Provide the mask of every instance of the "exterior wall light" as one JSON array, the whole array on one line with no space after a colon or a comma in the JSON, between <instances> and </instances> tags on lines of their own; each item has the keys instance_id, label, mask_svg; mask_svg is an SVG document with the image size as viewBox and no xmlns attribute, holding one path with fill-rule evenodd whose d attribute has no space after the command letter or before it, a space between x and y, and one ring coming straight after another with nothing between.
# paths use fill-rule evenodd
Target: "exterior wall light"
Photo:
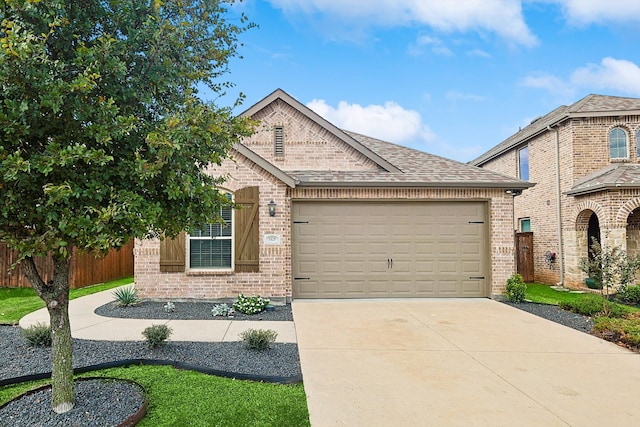
<instances>
[{"instance_id":1,"label":"exterior wall light","mask_svg":"<svg viewBox=\"0 0 640 427\"><path fill-rule=\"evenodd\" d=\"M269 212L269 216L271 217L275 217L276 211L276 204L272 199L268 204Z\"/></svg>"}]
</instances>

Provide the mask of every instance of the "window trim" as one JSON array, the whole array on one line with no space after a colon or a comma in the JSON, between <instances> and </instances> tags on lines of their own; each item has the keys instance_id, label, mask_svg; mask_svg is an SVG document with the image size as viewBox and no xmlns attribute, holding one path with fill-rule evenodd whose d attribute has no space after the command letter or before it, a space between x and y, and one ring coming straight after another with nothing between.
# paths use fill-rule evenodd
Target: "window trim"
<instances>
[{"instance_id":1,"label":"window trim","mask_svg":"<svg viewBox=\"0 0 640 427\"><path fill-rule=\"evenodd\" d=\"M230 236L200 237L193 236L187 233L185 237L186 242L185 255L185 272L235 272L235 242L236 238L235 225L235 209L231 208L231 222L227 225L231 231ZM230 240L231 258L231 266L219 267L193 268L191 266L191 240L205 240L209 239L214 240ZM220 189L220 191L231 197L231 201L235 198L232 192Z\"/></svg>"},{"instance_id":2,"label":"window trim","mask_svg":"<svg viewBox=\"0 0 640 427\"><path fill-rule=\"evenodd\" d=\"M518 178L524 181L529 181L530 177L530 158L529 154L528 145L527 145L517 150L517 160ZM522 158L521 153L526 150L527 155L526 158L526 178L523 178L522 169Z\"/></svg>"},{"instance_id":3,"label":"window trim","mask_svg":"<svg viewBox=\"0 0 640 427\"><path fill-rule=\"evenodd\" d=\"M608 135L608 143L609 159L614 161L629 160L629 135L626 129L621 126L615 126L609 130ZM612 157L612 133L617 130L621 131L624 136L624 152L625 150L624 156L618 157ZM616 150L619 150L619 147L616 147ZM619 143L618 141L615 142Z\"/></svg>"}]
</instances>

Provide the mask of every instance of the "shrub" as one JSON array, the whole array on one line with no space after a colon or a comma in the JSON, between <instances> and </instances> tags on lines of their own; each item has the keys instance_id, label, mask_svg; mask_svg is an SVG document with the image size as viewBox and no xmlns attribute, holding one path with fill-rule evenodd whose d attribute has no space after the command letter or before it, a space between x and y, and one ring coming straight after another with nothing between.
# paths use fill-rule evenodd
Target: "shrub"
<instances>
[{"instance_id":1,"label":"shrub","mask_svg":"<svg viewBox=\"0 0 640 427\"><path fill-rule=\"evenodd\" d=\"M522 276L516 273L511 276L507 281L506 290L506 299L511 302L518 303L522 303L525 299L526 285L523 280Z\"/></svg>"},{"instance_id":2,"label":"shrub","mask_svg":"<svg viewBox=\"0 0 640 427\"><path fill-rule=\"evenodd\" d=\"M112 293L114 297L116 302L121 306L126 307L137 305L140 301L137 295L139 291L132 286L128 287L124 287L118 288Z\"/></svg>"},{"instance_id":3,"label":"shrub","mask_svg":"<svg viewBox=\"0 0 640 427\"><path fill-rule=\"evenodd\" d=\"M621 342L631 347L640 348L640 318L633 316L629 318L617 318L601 317L594 319L594 331L598 332L602 337L615 342Z\"/></svg>"},{"instance_id":4,"label":"shrub","mask_svg":"<svg viewBox=\"0 0 640 427\"><path fill-rule=\"evenodd\" d=\"M169 313L170 312L174 312L175 310L175 304L169 301L164 306L164 308L165 312Z\"/></svg>"},{"instance_id":5,"label":"shrub","mask_svg":"<svg viewBox=\"0 0 640 427\"><path fill-rule=\"evenodd\" d=\"M640 302L640 285L631 285L633 286L628 286L621 291L619 295L622 300L629 303L638 305Z\"/></svg>"},{"instance_id":6,"label":"shrub","mask_svg":"<svg viewBox=\"0 0 640 427\"><path fill-rule=\"evenodd\" d=\"M599 295L585 295L584 297L573 301L563 301L558 304L560 308L576 313L587 316L591 316L601 315L611 317L623 317L628 311L625 307L609 301L605 298Z\"/></svg>"},{"instance_id":7,"label":"shrub","mask_svg":"<svg viewBox=\"0 0 640 427\"><path fill-rule=\"evenodd\" d=\"M233 308L229 307L226 303L221 303L223 304L216 304L211 311L213 316L228 316L233 314Z\"/></svg>"},{"instance_id":8,"label":"shrub","mask_svg":"<svg viewBox=\"0 0 640 427\"><path fill-rule=\"evenodd\" d=\"M247 349L265 350L270 348L271 343L275 342L277 336L277 332L273 330L255 329L249 329L239 334L244 343Z\"/></svg>"},{"instance_id":9,"label":"shrub","mask_svg":"<svg viewBox=\"0 0 640 427\"><path fill-rule=\"evenodd\" d=\"M30 345L34 346L45 347L49 347L52 345L52 341L51 326L38 322L21 331L22 336L28 341Z\"/></svg>"},{"instance_id":10,"label":"shrub","mask_svg":"<svg viewBox=\"0 0 640 427\"><path fill-rule=\"evenodd\" d=\"M252 314L256 314L262 312L270 302L269 300L256 295L248 297L241 294L238 297L237 301L233 304L233 308L239 312L251 315Z\"/></svg>"},{"instance_id":11,"label":"shrub","mask_svg":"<svg viewBox=\"0 0 640 427\"><path fill-rule=\"evenodd\" d=\"M149 348L155 348L165 344L166 339L168 339L172 332L171 328L164 324L159 325L153 325L146 328L142 333L146 340L148 344Z\"/></svg>"}]
</instances>

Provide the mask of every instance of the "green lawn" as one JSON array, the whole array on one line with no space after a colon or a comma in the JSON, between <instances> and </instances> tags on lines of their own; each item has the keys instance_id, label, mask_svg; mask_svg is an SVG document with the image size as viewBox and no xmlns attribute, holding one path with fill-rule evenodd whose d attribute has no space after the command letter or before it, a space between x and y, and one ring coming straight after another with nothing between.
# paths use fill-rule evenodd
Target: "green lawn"
<instances>
[{"instance_id":1,"label":"green lawn","mask_svg":"<svg viewBox=\"0 0 640 427\"><path fill-rule=\"evenodd\" d=\"M184 371L164 366L134 366L126 368L117 368L84 374L88 376L106 376L134 380L145 388L149 405L147 415L138 425L142 427L161 426L309 426L309 420L306 397L302 383L293 385L282 385L227 379L189 371ZM28 288L0 288L0 324L16 324L21 317L44 306L33 290ZM0 405L26 391L47 383L45 380L0 388ZM133 282L132 277L71 291L71 299Z\"/></svg>"},{"instance_id":2,"label":"green lawn","mask_svg":"<svg viewBox=\"0 0 640 427\"><path fill-rule=\"evenodd\" d=\"M527 283L527 287L525 295L525 298L533 302L546 304L557 305L561 302L565 302L576 301L584 298L587 293L576 293L554 290L550 285L538 283Z\"/></svg>"},{"instance_id":3,"label":"green lawn","mask_svg":"<svg viewBox=\"0 0 640 427\"><path fill-rule=\"evenodd\" d=\"M282 385L227 379L190 371L182 371L166 366L134 366L126 368L115 368L86 374L85 376L105 376L134 380L145 388L149 405L147 414L138 427L165 426L309 426L309 420L305 394L302 384ZM33 383L0 388L0 405L23 392L42 384L42 381Z\"/></svg>"},{"instance_id":4,"label":"green lawn","mask_svg":"<svg viewBox=\"0 0 640 427\"><path fill-rule=\"evenodd\" d=\"M0 288L0 325L14 325L18 323L20 318L29 313L39 309L45 307L44 303L36 294L32 288ZM74 289L70 290L70 298L73 299L83 296L106 290L133 282L133 277L129 277L82 288Z\"/></svg>"}]
</instances>

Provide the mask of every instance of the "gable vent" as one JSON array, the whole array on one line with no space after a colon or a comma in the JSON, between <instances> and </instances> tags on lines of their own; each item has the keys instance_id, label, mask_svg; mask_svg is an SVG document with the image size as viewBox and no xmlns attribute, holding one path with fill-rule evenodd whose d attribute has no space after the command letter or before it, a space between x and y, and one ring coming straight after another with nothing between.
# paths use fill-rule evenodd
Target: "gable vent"
<instances>
[{"instance_id":1,"label":"gable vent","mask_svg":"<svg viewBox=\"0 0 640 427\"><path fill-rule=\"evenodd\" d=\"M284 157L284 126L275 126L274 129L274 155L277 157Z\"/></svg>"}]
</instances>

